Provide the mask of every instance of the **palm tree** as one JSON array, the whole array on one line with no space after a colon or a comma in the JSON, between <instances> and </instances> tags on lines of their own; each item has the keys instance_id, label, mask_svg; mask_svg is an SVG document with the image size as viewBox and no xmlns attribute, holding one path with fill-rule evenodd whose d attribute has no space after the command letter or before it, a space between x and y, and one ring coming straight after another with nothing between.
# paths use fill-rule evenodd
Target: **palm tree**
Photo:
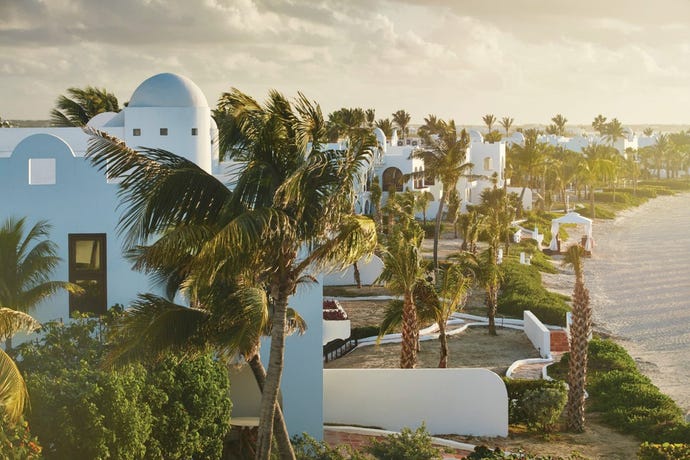
<instances>
[{"instance_id":1,"label":"palm tree","mask_svg":"<svg viewBox=\"0 0 690 460\"><path fill-rule=\"evenodd\" d=\"M584 411L586 378L588 357L588 343L592 325L592 313L589 301L589 292L584 283L583 262L584 250L581 246L573 245L568 248L563 263L573 267L575 272L575 283L572 307L572 323L570 329L570 354L568 376L569 389L566 410L567 425L570 430L583 433L585 425L585 415Z\"/></svg>"},{"instance_id":2,"label":"palm tree","mask_svg":"<svg viewBox=\"0 0 690 460\"><path fill-rule=\"evenodd\" d=\"M618 155L617 151L611 147L602 145L595 144L583 148L578 175L579 179L587 186L589 190L591 209L591 217L595 218L595 188L599 181L611 176L614 165L612 158L614 155Z\"/></svg>"},{"instance_id":3,"label":"palm tree","mask_svg":"<svg viewBox=\"0 0 690 460\"><path fill-rule=\"evenodd\" d=\"M513 124L514 123L514 119L506 116L507 117L502 117L500 121L500 125L504 128L506 138L508 137L510 128Z\"/></svg>"},{"instance_id":4,"label":"palm tree","mask_svg":"<svg viewBox=\"0 0 690 460\"><path fill-rule=\"evenodd\" d=\"M423 218L423 225L426 226L427 220L426 216L426 212L430 202L433 201L433 194L427 191L420 192L415 192L415 211L422 212Z\"/></svg>"},{"instance_id":5,"label":"palm tree","mask_svg":"<svg viewBox=\"0 0 690 460\"><path fill-rule=\"evenodd\" d=\"M653 128L649 127L647 127L643 129L643 134L648 137L650 137L652 136L654 132Z\"/></svg>"},{"instance_id":6,"label":"palm tree","mask_svg":"<svg viewBox=\"0 0 690 460\"><path fill-rule=\"evenodd\" d=\"M598 114L594 119L591 125L599 134L603 136L605 131L607 118L605 117L601 114Z\"/></svg>"},{"instance_id":7,"label":"palm tree","mask_svg":"<svg viewBox=\"0 0 690 460\"><path fill-rule=\"evenodd\" d=\"M613 118L610 122L605 125L604 133L604 137L608 142L612 147L618 139L625 138L624 129L620 121L615 118Z\"/></svg>"},{"instance_id":8,"label":"palm tree","mask_svg":"<svg viewBox=\"0 0 690 460\"><path fill-rule=\"evenodd\" d=\"M438 139L432 141L431 145L426 149L412 153L418 157L424 159L427 176L439 179L442 183L442 191L436 216L433 253L434 261L434 270L438 271L438 245L444 206L452 190L457 187L457 182L464 173L472 168L472 164L467 162L467 150L469 146L469 137L464 128L458 137L458 135L454 120L448 122L440 121L441 127L439 131Z\"/></svg>"},{"instance_id":9,"label":"palm tree","mask_svg":"<svg viewBox=\"0 0 690 460\"><path fill-rule=\"evenodd\" d=\"M384 133L387 139L391 138L393 134L393 125L390 119L386 118L387 119L380 119L375 122L375 126L381 129Z\"/></svg>"},{"instance_id":10,"label":"palm tree","mask_svg":"<svg viewBox=\"0 0 690 460\"><path fill-rule=\"evenodd\" d=\"M423 281L424 269L423 258L420 249L424 234L420 226L412 219L406 219L394 225L387 241L387 245L382 250L382 258L385 266L376 282L382 282L394 293L402 295L403 299L402 314L402 343L400 361L400 368L414 368L417 362L418 323L417 310L414 299L415 287Z\"/></svg>"},{"instance_id":11,"label":"palm tree","mask_svg":"<svg viewBox=\"0 0 690 460\"><path fill-rule=\"evenodd\" d=\"M435 309L436 319L439 329L440 355L439 368L446 368L449 354L446 329L446 324L454 312L461 310L465 305L473 280L460 264L452 264L440 271L439 294L438 308Z\"/></svg>"},{"instance_id":12,"label":"palm tree","mask_svg":"<svg viewBox=\"0 0 690 460\"><path fill-rule=\"evenodd\" d=\"M526 188L534 188L536 184L537 173L542 167L549 150L549 145L537 141L539 133L536 129L529 129L524 132L525 138L524 145L515 144L510 147L509 154L507 159L513 172L518 174L520 183L522 184L522 190L520 194L520 202L522 202Z\"/></svg>"},{"instance_id":13,"label":"palm tree","mask_svg":"<svg viewBox=\"0 0 690 460\"><path fill-rule=\"evenodd\" d=\"M120 109L116 96L103 88L97 88L89 86L83 89L77 88L68 88L68 96L63 95L59 96L56 102L56 108L51 110L51 123L55 126L68 127L81 126L85 126L91 118L100 113L105 112L118 112Z\"/></svg>"},{"instance_id":14,"label":"palm tree","mask_svg":"<svg viewBox=\"0 0 690 460\"><path fill-rule=\"evenodd\" d=\"M243 272L250 266L265 285L273 306L270 353L260 411L257 458L269 459L279 386L282 376L288 300L309 272L345 268L373 250L376 242L375 226L370 218L351 214L356 178L372 157L369 146L376 144L371 138L351 139L347 151L324 151L321 146L325 136L325 124L319 107L300 95L293 104L274 90L270 93L268 102L262 105L234 88L221 96L216 115L228 130L221 138L225 140L229 157L243 166L235 179L233 192L229 192L223 184L194 164L164 150L144 149L139 153L101 132L91 140L89 155L94 163L114 177L126 175L121 185L125 208L120 224L127 235L128 244L144 243L150 238L176 227L183 231L188 224L201 227L189 237L204 234L206 240L188 264L194 267L194 275L211 283L221 274ZM305 247L311 250L305 255L301 252Z\"/></svg>"},{"instance_id":15,"label":"palm tree","mask_svg":"<svg viewBox=\"0 0 690 460\"><path fill-rule=\"evenodd\" d=\"M25 405L28 399L28 394L24 380L16 364L6 352L0 349L0 406L10 421L15 423L23 413ZM11 336L21 331L32 332L40 328L40 324L28 314L5 307L0 307L0 340L9 340Z\"/></svg>"},{"instance_id":16,"label":"palm tree","mask_svg":"<svg viewBox=\"0 0 690 460\"><path fill-rule=\"evenodd\" d=\"M367 109L366 108L365 115L367 127L371 129L372 128L374 127L375 117L375 109L371 108Z\"/></svg>"},{"instance_id":17,"label":"palm tree","mask_svg":"<svg viewBox=\"0 0 690 460\"><path fill-rule=\"evenodd\" d=\"M12 127L12 123L8 120L4 119L1 117L0 118L0 128L10 128Z\"/></svg>"},{"instance_id":18,"label":"palm tree","mask_svg":"<svg viewBox=\"0 0 690 460\"><path fill-rule=\"evenodd\" d=\"M49 238L50 225L45 221L39 221L26 232L26 218L7 218L0 228L0 286L0 306L26 313L31 313L40 302L61 290L66 290L72 293L79 294L84 291L77 285L67 282L50 280L51 274L61 260L57 255L57 247ZM6 334L6 350L12 349L11 334Z\"/></svg>"},{"instance_id":19,"label":"palm tree","mask_svg":"<svg viewBox=\"0 0 690 460\"><path fill-rule=\"evenodd\" d=\"M401 109L392 114L392 119L395 124L400 128L404 140L406 138L409 132L408 126L411 120L411 117L409 113L402 109Z\"/></svg>"},{"instance_id":20,"label":"palm tree","mask_svg":"<svg viewBox=\"0 0 690 460\"><path fill-rule=\"evenodd\" d=\"M488 129L488 133L492 132L492 127L495 122L497 121L496 117L492 114L487 114L482 117L482 119L487 127Z\"/></svg>"},{"instance_id":21,"label":"palm tree","mask_svg":"<svg viewBox=\"0 0 690 460\"><path fill-rule=\"evenodd\" d=\"M551 118L551 120L556 128L554 133L560 136L564 136L565 134L565 127L568 120L562 115L558 114Z\"/></svg>"}]
</instances>

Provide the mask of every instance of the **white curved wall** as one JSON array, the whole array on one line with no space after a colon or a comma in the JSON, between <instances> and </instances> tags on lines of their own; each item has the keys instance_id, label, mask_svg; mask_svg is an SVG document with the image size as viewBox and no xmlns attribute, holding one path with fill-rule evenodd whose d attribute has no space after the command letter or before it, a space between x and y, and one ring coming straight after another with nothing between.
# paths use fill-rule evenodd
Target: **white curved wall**
<instances>
[{"instance_id":1,"label":"white curved wall","mask_svg":"<svg viewBox=\"0 0 690 460\"><path fill-rule=\"evenodd\" d=\"M324 369L324 423L332 423L371 426L397 431L405 427L417 428L423 421L431 434L457 434L483 436L508 436L508 399L505 385L498 375L486 369Z\"/></svg>"}]
</instances>

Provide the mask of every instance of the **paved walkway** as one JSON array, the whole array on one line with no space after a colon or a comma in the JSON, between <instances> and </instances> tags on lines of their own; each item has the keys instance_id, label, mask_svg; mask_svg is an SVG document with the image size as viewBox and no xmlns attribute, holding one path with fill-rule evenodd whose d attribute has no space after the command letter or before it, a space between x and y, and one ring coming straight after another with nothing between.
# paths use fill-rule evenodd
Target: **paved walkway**
<instances>
[{"instance_id":1,"label":"paved walkway","mask_svg":"<svg viewBox=\"0 0 690 460\"><path fill-rule=\"evenodd\" d=\"M524 379L537 380L542 379L544 367L554 363L559 362L561 358L565 352L552 352L553 362L547 363L524 364L513 371L512 378L517 379Z\"/></svg>"}]
</instances>

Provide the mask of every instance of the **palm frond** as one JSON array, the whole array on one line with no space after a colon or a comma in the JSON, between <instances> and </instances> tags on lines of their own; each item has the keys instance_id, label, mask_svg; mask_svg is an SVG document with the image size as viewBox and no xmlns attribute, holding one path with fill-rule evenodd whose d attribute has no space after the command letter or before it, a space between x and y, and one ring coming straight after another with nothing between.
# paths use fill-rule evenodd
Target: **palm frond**
<instances>
[{"instance_id":1,"label":"palm frond","mask_svg":"<svg viewBox=\"0 0 690 460\"><path fill-rule=\"evenodd\" d=\"M28 401L28 395L25 382L15 362L2 350L0 350L0 405L11 421L17 421L21 416Z\"/></svg>"},{"instance_id":2,"label":"palm frond","mask_svg":"<svg viewBox=\"0 0 690 460\"><path fill-rule=\"evenodd\" d=\"M0 341L3 341L21 331L32 332L40 328L41 324L28 314L5 307L0 307Z\"/></svg>"}]
</instances>

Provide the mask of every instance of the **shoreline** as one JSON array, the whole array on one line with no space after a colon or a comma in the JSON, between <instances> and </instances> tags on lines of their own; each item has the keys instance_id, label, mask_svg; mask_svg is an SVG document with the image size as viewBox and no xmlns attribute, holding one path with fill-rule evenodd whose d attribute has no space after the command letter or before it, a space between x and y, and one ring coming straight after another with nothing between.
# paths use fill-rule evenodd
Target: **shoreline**
<instances>
[{"instance_id":1,"label":"shoreline","mask_svg":"<svg viewBox=\"0 0 690 460\"><path fill-rule=\"evenodd\" d=\"M646 228L634 228L638 220L646 223L656 217L661 217L659 227L664 228L664 219L672 219L659 214L667 208L679 208L690 201L690 193L685 192L670 196L657 197L639 206L622 211L613 219L595 219L593 227L596 245L591 258L585 260L585 285L589 289L593 314L593 331L602 336L611 339L625 348L637 364L640 371L649 378L665 394L672 398L686 414L690 409L690 390L685 386L690 375L690 365L678 359L690 350L690 344L685 346L685 338L668 334L669 324L675 322L682 323L684 319L681 314L683 306L668 297L679 289L683 292L685 278L679 275L677 285L666 286L667 278L675 279L672 272L674 258L683 258L683 254L673 249L667 253L662 246L658 249L659 255L652 247L648 250L638 250L636 235L641 233L644 242ZM560 267L559 256L555 256L553 263L558 269L558 274L542 274L542 284L551 291L571 295L574 287L574 274ZM661 262L656 279L641 269L649 266L649 261L665 257ZM675 240L668 238L667 245L673 247Z\"/></svg>"}]
</instances>

